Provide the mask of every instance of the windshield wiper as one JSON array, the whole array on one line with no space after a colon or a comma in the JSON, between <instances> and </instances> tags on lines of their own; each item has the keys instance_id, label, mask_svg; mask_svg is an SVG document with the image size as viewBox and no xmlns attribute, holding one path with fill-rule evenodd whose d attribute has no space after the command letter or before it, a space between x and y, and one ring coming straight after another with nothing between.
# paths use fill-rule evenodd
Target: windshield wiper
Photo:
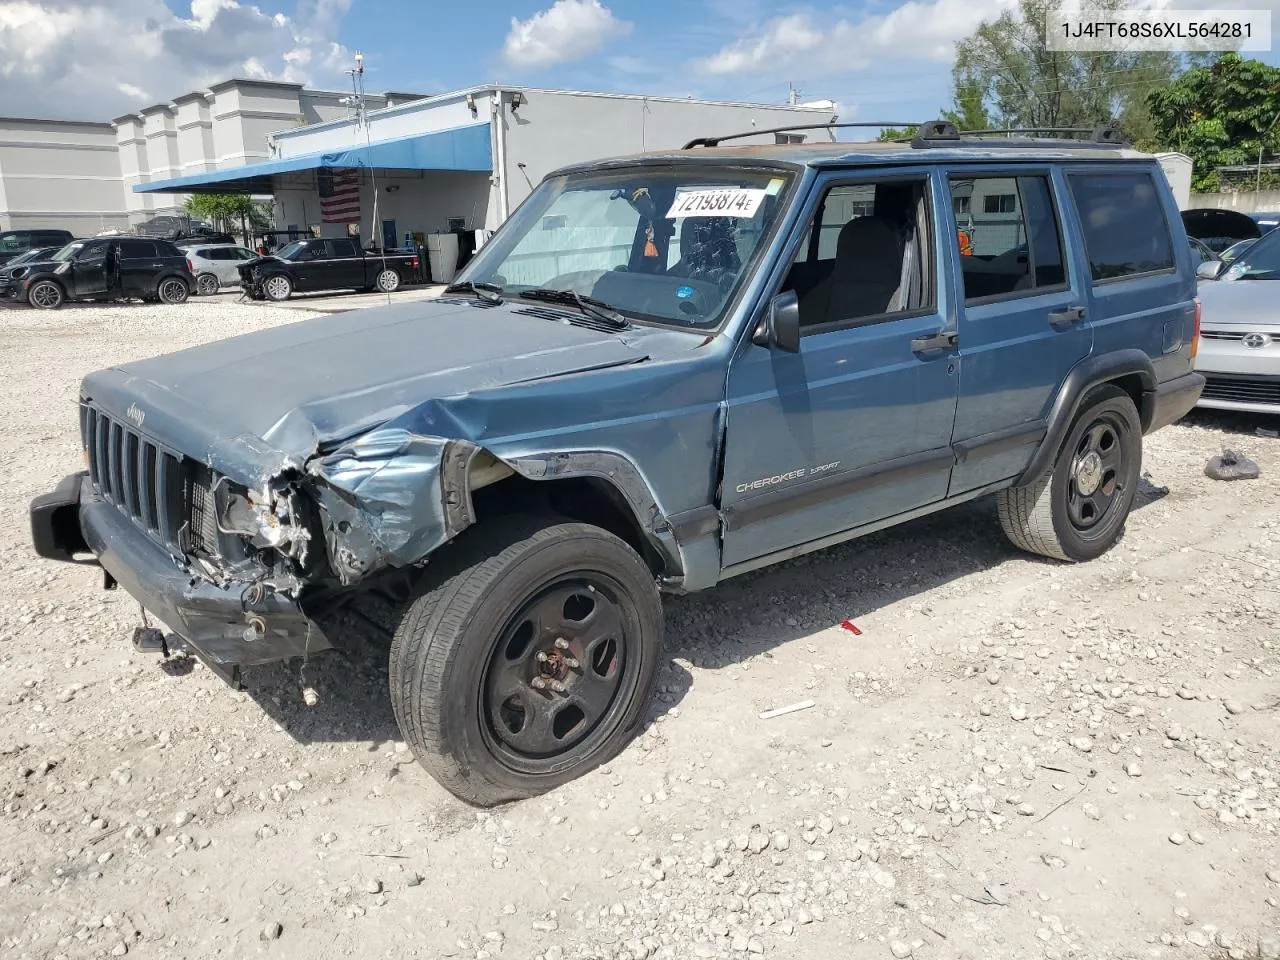
<instances>
[{"instance_id":1,"label":"windshield wiper","mask_svg":"<svg viewBox=\"0 0 1280 960\"><path fill-rule=\"evenodd\" d=\"M583 313L605 322L614 329L621 330L629 328L630 324L626 317L610 304L588 296L584 296L571 289L556 289L535 288L521 291L516 295L521 298L577 306Z\"/></svg>"},{"instance_id":2,"label":"windshield wiper","mask_svg":"<svg viewBox=\"0 0 1280 960\"><path fill-rule=\"evenodd\" d=\"M502 286L494 283L473 281L463 281L449 285L443 293L471 292L484 302L496 304L500 304L504 302L500 295L503 290Z\"/></svg>"}]
</instances>

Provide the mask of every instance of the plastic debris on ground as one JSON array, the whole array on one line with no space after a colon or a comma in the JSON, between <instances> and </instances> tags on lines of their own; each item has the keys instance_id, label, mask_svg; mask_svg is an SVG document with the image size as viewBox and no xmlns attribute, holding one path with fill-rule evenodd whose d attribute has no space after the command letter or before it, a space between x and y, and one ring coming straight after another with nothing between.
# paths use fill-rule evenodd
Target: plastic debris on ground
<instances>
[{"instance_id":1,"label":"plastic debris on ground","mask_svg":"<svg viewBox=\"0 0 1280 960\"><path fill-rule=\"evenodd\" d=\"M1209 460L1205 468L1205 475L1213 479L1224 480L1256 479L1261 474L1258 465L1238 452L1228 449L1224 449L1221 455L1213 457Z\"/></svg>"}]
</instances>

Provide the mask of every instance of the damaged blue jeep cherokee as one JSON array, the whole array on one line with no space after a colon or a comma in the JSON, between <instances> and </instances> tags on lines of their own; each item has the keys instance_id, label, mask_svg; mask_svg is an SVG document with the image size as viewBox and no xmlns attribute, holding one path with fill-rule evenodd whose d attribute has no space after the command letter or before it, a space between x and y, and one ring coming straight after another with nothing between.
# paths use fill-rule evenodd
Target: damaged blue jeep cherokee
<instances>
[{"instance_id":1,"label":"damaged blue jeep cherokee","mask_svg":"<svg viewBox=\"0 0 1280 960\"><path fill-rule=\"evenodd\" d=\"M80 422L86 468L31 504L34 547L41 556L70 561L86 553L217 672L234 681L241 666L311 656L341 643L326 615L373 593L398 597L390 654L390 693L397 719L418 760L450 791L478 805L530 797L614 757L641 726L662 646L661 591L684 592L991 493L1004 531L1019 548L1067 562L1097 558L1119 538L1139 484L1143 436L1190 411L1204 382L1192 369L1198 322L1194 266L1174 200L1157 164L1102 130L1089 139L973 136L933 121L907 142L723 146L713 137L670 152L571 166L546 178L439 299L320 317L89 374L81 385Z\"/></svg>"}]
</instances>

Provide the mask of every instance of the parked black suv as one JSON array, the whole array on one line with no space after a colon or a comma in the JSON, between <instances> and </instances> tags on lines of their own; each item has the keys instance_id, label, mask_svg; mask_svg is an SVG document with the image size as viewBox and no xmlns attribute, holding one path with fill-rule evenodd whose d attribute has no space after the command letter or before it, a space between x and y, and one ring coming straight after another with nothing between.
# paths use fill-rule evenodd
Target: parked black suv
<instances>
[{"instance_id":1,"label":"parked black suv","mask_svg":"<svg viewBox=\"0 0 1280 960\"><path fill-rule=\"evenodd\" d=\"M181 304L189 295L193 282L188 261L173 244L162 240L108 237L74 242L62 248L46 261L0 270L0 275L13 284L15 297L39 309L55 309L67 300L86 299L116 300L132 298Z\"/></svg>"},{"instance_id":2,"label":"parked black suv","mask_svg":"<svg viewBox=\"0 0 1280 960\"><path fill-rule=\"evenodd\" d=\"M0 232L0 265L4 264L16 257L34 248L47 247L59 248L71 242L74 238L70 232L64 230L24 229Z\"/></svg>"}]
</instances>

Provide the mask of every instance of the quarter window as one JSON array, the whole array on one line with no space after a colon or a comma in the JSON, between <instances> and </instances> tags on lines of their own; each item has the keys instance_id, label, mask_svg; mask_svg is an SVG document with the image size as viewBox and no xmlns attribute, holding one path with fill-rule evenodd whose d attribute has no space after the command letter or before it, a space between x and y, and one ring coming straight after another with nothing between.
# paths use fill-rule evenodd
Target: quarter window
<instances>
[{"instance_id":1,"label":"quarter window","mask_svg":"<svg viewBox=\"0 0 1280 960\"><path fill-rule=\"evenodd\" d=\"M981 177L950 180L954 208L958 209L960 200L967 200L968 213L957 213L957 242L959 246L966 301L1024 293L1060 286L1066 282L1060 231L1048 179L1043 176L1019 177ZM978 197L982 213L971 213Z\"/></svg>"},{"instance_id":2,"label":"quarter window","mask_svg":"<svg viewBox=\"0 0 1280 960\"><path fill-rule=\"evenodd\" d=\"M1173 270L1175 262L1170 230L1155 182L1149 173L1126 174L1077 174L1070 177L1071 191L1081 224L1092 277L1094 282L1147 273Z\"/></svg>"}]
</instances>

